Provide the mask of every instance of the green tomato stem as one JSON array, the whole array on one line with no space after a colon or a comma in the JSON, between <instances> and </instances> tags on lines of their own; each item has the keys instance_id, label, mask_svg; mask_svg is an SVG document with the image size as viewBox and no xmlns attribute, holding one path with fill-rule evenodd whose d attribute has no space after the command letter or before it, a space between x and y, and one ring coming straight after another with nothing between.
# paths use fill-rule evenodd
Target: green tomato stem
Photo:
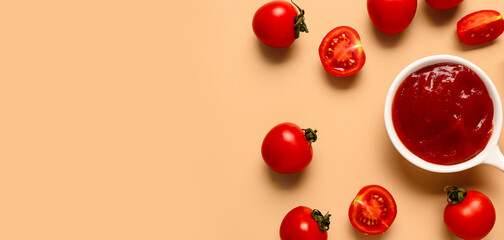
<instances>
[{"instance_id":1,"label":"green tomato stem","mask_svg":"<svg viewBox=\"0 0 504 240\"><path fill-rule=\"evenodd\" d=\"M313 130L310 128L306 128L308 129L302 129L305 133L305 137L307 141L309 141L310 146L311 148L311 144L317 140L317 129Z\"/></svg>"},{"instance_id":2,"label":"green tomato stem","mask_svg":"<svg viewBox=\"0 0 504 240\"><path fill-rule=\"evenodd\" d=\"M467 190L463 188L458 187L451 185L449 185L444 188L445 193L446 191L447 193L447 202L450 204L455 204L459 203L463 201L467 195Z\"/></svg>"},{"instance_id":3,"label":"green tomato stem","mask_svg":"<svg viewBox=\"0 0 504 240\"><path fill-rule=\"evenodd\" d=\"M327 215L322 215L322 213L318 210L316 209L315 208L311 214L312 218L318 223L319 228L322 233L329 230L330 220L330 218L331 214L327 213L325 214Z\"/></svg>"},{"instance_id":4,"label":"green tomato stem","mask_svg":"<svg viewBox=\"0 0 504 240\"><path fill-rule=\"evenodd\" d=\"M307 27L304 21L305 19L304 17L305 11L298 6L293 0L291 0L292 4L299 10L300 14L297 15L294 20L295 38L295 39L299 38L299 36L300 32L304 32L308 33L309 32Z\"/></svg>"}]
</instances>

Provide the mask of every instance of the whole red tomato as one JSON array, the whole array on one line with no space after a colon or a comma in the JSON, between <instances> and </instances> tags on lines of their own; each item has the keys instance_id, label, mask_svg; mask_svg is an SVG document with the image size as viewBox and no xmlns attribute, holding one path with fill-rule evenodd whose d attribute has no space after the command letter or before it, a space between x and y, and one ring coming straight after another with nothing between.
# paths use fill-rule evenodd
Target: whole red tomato
<instances>
[{"instance_id":1,"label":"whole red tomato","mask_svg":"<svg viewBox=\"0 0 504 240\"><path fill-rule=\"evenodd\" d=\"M490 199L485 195L477 191L471 190L468 191L462 188L451 186L447 186L448 202L444 212L444 222L450 231L457 236L466 240L475 240L483 238L490 232L494 225L496 219L496 215L494 207Z\"/></svg>"},{"instance_id":2,"label":"whole red tomato","mask_svg":"<svg viewBox=\"0 0 504 240\"><path fill-rule=\"evenodd\" d=\"M313 210L307 207L300 206L293 209L289 212L287 214L282 221L280 228L280 236L281 240L327 240L328 236L327 231L329 229L330 219L331 214L322 215L319 210Z\"/></svg>"},{"instance_id":3,"label":"whole red tomato","mask_svg":"<svg viewBox=\"0 0 504 240\"><path fill-rule=\"evenodd\" d=\"M417 9L417 0L368 0L367 5L368 13L372 22L376 28L385 33L390 35L395 34L401 32L407 28L412 21Z\"/></svg>"},{"instance_id":4,"label":"whole red tomato","mask_svg":"<svg viewBox=\"0 0 504 240\"><path fill-rule=\"evenodd\" d=\"M339 26L330 31L323 39L319 47L319 56L325 70L329 73L336 76L348 76L359 72L364 65L366 58L366 56L361 44L360 36L356 30L347 26Z\"/></svg>"},{"instance_id":5,"label":"whole red tomato","mask_svg":"<svg viewBox=\"0 0 504 240\"><path fill-rule=\"evenodd\" d=\"M390 192L381 186L377 185L369 185L362 188L352 202L349 209L349 218L352 225L358 231L367 235L378 235L386 232L395 219L397 214L397 206L395 201Z\"/></svg>"},{"instance_id":6,"label":"whole red tomato","mask_svg":"<svg viewBox=\"0 0 504 240\"><path fill-rule=\"evenodd\" d=\"M300 32L309 32L304 21L304 10L293 3L294 6L288 2L284 1L272 1L261 6L256 12L253 18L252 26L255 34L260 41L269 46L278 48L290 46L299 36Z\"/></svg>"},{"instance_id":7,"label":"whole red tomato","mask_svg":"<svg viewBox=\"0 0 504 240\"><path fill-rule=\"evenodd\" d=\"M264 138L261 149L262 156L267 165L273 170L280 173L293 173L301 171L308 166L312 159L313 152L311 144L317 140L316 130L308 129L302 129L294 123L281 123L271 129Z\"/></svg>"},{"instance_id":8,"label":"whole red tomato","mask_svg":"<svg viewBox=\"0 0 504 240\"><path fill-rule=\"evenodd\" d=\"M444 10L453 8L460 4L463 0L426 0L426 3L433 8L439 10Z\"/></svg>"},{"instance_id":9,"label":"whole red tomato","mask_svg":"<svg viewBox=\"0 0 504 240\"><path fill-rule=\"evenodd\" d=\"M457 22L457 34L461 42L468 45L476 45L486 43L491 41L495 39L501 35L504 31L504 21L503 17L499 12L492 10L482 10L480 11L474 12L465 16Z\"/></svg>"}]
</instances>

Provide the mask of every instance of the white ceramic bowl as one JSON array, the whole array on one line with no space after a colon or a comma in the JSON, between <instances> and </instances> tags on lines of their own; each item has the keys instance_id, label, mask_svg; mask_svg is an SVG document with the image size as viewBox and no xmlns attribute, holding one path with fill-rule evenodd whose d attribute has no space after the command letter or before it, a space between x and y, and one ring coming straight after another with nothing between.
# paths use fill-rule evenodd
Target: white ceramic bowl
<instances>
[{"instance_id":1,"label":"white ceramic bowl","mask_svg":"<svg viewBox=\"0 0 504 240\"><path fill-rule=\"evenodd\" d=\"M393 82L388 92L385 104L385 110L384 115L386 128L390 139L395 147L402 156L415 165L426 170L443 173L463 171L480 164L488 164L496 167L504 172L504 157L498 146L498 141L502 126L503 117L502 114L502 105L497 90L488 76L477 66L469 61L459 57L450 55L435 55L420 59L410 64L399 73ZM461 64L471 69L481 78L484 83L493 102L494 109L493 126L492 134L485 148L478 155L467 161L453 165L441 165L428 162L415 155L406 148L400 140L395 131L392 120L392 112L391 110L394 97L398 88L401 84L410 74L427 66L445 62L449 62L457 64Z\"/></svg>"}]
</instances>

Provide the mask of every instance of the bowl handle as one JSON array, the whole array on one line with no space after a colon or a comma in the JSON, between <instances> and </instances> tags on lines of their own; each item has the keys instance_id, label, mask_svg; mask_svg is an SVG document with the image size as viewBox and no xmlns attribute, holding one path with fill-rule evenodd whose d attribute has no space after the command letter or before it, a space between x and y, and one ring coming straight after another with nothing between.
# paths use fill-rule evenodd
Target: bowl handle
<instances>
[{"instance_id":1,"label":"bowl handle","mask_svg":"<svg viewBox=\"0 0 504 240\"><path fill-rule=\"evenodd\" d=\"M487 157L483 162L485 164L491 165L495 167L504 172L504 156L498 146L497 146L492 150L490 151Z\"/></svg>"}]
</instances>

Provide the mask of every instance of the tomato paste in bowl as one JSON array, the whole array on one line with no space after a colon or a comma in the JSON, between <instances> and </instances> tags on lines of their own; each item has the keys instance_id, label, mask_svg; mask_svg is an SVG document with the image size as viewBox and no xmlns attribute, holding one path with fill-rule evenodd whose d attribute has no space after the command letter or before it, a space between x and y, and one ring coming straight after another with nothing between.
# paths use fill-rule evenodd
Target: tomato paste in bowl
<instances>
[{"instance_id":1,"label":"tomato paste in bowl","mask_svg":"<svg viewBox=\"0 0 504 240\"><path fill-rule=\"evenodd\" d=\"M393 145L404 158L420 168L435 172L455 172L465 170L480 164L487 164L497 167L504 172L504 156L498 146L498 140L502 127L503 118L501 101L497 90L488 76L478 66L467 60L453 55L435 55L420 59L410 64L400 72L394 80L388 92L385 104L385 124L388 135Z\"/></svg>"},{"instance_id":2,"label":"tomato paste in bowl","mask_svg":"<svg viewBox=\"0 0 504 240\"><path fill-rule=\"evenodd\" d=\"M461 64L446 62L427 66L412 73L400 85L395 95L392 106L392 119L395 130L402 143L414 154L426 161L437 164L450 165L461 163L474 157L485 148L492 133L493 103L481 78L472 70Z\"/></svg>"}]
</instances>

